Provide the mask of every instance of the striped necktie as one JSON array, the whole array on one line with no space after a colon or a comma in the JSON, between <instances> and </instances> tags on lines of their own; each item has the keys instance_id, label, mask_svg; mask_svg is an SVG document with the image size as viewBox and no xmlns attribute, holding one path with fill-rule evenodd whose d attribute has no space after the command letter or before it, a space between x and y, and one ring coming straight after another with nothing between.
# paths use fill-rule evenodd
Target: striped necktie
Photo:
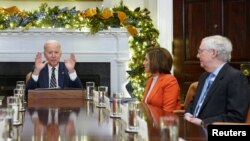
<instances>
[{"instance_id":1,"label":"striped necktie","mask_svg":"<svg viewBox=\"0 0 250 141\"><path fill-rule=\"evenodd\" d=\"M57 86L55 75L55 69L53 66L52 70L50 82L50 88L56 88Z\"/></svg>"}]
</instances>

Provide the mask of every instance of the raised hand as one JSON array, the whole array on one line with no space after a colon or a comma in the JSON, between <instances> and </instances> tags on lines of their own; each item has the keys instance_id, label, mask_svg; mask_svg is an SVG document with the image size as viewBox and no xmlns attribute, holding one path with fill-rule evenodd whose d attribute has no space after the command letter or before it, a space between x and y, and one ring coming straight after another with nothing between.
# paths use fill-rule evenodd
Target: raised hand
<instances>
[{"instance_id":1,"label":"raised hand","mask_svg":"<svg viewBox=\"0 0 250 141\"><path fill-rule=\"evenodd\" d=\"M39 52L36 54L35 63L35 68L33 74L38 75L39 75L40 72L45 66L48 62L49 61L42 62L42 54L43 53Z\"/></svg>"},{"instance_id":2,"label":"raised hand","mask_svg":"<svg viewBox=\"0 0 250 141\"><path fill-rule=\"evenodd\" d=\"M75 71L74 67L75 67L76 60L75 59L75 55L72 53L71 52L69 59L64 61L65 63L66 68L68 69L69 73L73 73Z\"/></svg>"}]
</instances>

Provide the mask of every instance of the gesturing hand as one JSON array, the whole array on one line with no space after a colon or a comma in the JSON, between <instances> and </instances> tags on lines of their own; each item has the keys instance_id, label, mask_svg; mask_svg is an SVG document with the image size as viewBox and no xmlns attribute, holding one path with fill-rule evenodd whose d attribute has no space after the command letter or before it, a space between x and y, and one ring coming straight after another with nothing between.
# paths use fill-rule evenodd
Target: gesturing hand
<instances>
[{"instance_id":1,"label":"gesturing hand","mask_svg":"<svg viewBox=\"0 0 250 141\"><path fill-rule=\"evenodd\" d=\"M66 68L68 69L69 73L73 73L75 71L74 67L75 67L76 60L75 59L75 55L72 53L71 52L69 59L64 61L65 63Z\"/></svg>"},{"instance_id":2,"label":"gesturing hand","mask_svg":"<svg viewBox=\"0 0 250 141\"><path fill-rule=\"evenodd\" d=\"M38 75L39 75L40 72L45 66L48 62L49 61L42 62L42 53L38 52L36 55L35 62L35 68L33 74Z\"/></svg>"}]
</instances>

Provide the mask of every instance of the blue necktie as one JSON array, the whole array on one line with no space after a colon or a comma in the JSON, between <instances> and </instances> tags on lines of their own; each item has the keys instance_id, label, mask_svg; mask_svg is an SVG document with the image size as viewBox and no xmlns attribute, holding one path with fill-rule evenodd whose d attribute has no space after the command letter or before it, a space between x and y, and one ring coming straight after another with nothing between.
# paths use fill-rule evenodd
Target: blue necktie
<instances>
[{"instance_id":1,"label":"blue necktie","mask_svg":"<svg viewBox=\"0 0 250 141\"><path fill-rule=\"evenodd\" d=\"M202 91L202 94L201 94L197 104L195 108L194 115L193 113L194 117L197 117L200 111L200 109L203 103L208 91L209 91L209 89L212 84L215 77L215 76L212 72L207 79Z\"/></svg>"}]
</instances>

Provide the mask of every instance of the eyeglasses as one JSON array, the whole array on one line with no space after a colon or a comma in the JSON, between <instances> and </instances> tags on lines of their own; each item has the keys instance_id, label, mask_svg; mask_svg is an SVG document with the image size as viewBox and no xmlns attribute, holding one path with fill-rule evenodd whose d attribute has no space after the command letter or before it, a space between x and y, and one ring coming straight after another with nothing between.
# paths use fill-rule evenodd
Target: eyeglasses
<instances>
[{"instance_id":1,"label":"eyeglasses","mask_svg":"<svg viewBox=\"0 0 250 141\"><path fill-rule=\"evenodd\" d=\"M200 47L197 51L198 54L200 54L206 50L210 50L208 49L200 49Z\"/></svg>"}]
</instances>

